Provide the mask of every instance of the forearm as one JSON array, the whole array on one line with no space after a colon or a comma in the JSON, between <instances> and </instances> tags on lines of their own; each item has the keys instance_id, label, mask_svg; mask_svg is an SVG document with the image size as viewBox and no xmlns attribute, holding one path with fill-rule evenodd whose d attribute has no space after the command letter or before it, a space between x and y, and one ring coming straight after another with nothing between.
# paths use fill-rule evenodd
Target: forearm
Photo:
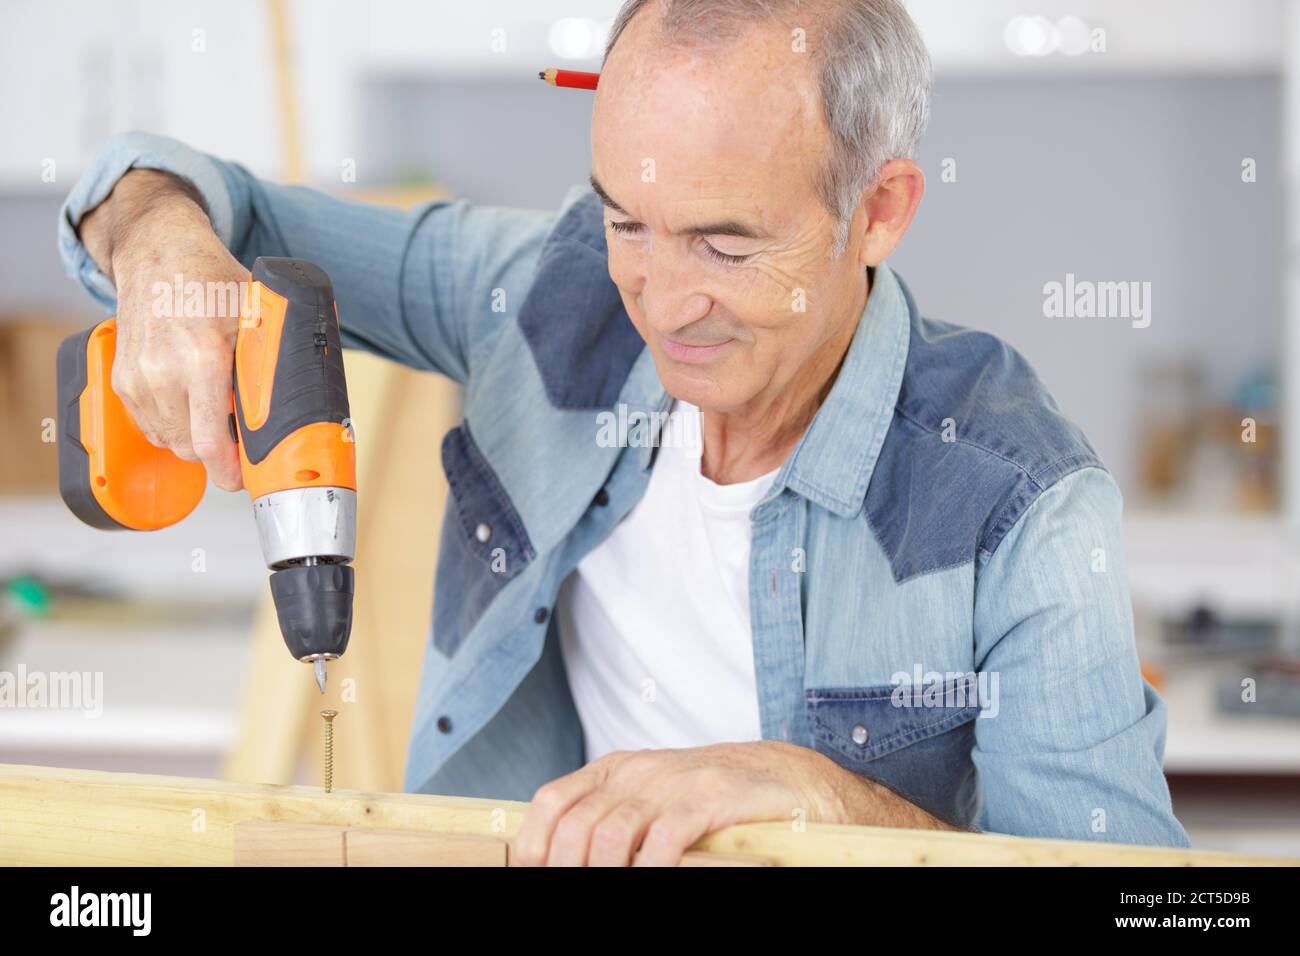
<instances>
[{"instance_id":1,"label":"forearm","mask_svg":"<svg viewBox=\"0 0 1300 956\"><path fill-rule=\"evenodd\" d=\"M815 788L814 815L817 822L894 827L908 829L957 831L961 829L943 821L873 780L850 772L822 755L806 750L815 766L813 775L817 782Z\"/></svg>"},{"instance_id":2,"label":"forearm","mask_svg":"<svg viewBox=\"0 0 1300 956\"><path fill-rule=\"evenodd\" d=\"M247 270L259 256L287 256L309 260L331 276L345 346L364 348L412 367L435 370L465 384L476 348L486 352L531 290L543 243L554 222L548 214L439 201L408 211L343 200L314 189L280 185L259 179L241 165L206 155L172 139L141 133L125 133L111 139L71 191L62 211L59 239L66 270L106 307L115 308L123 275L147 274L153 255L187 237L201 244L213 236ZM166 201L156 202L155 191L162 189Z\"/></svg>"},{"instance_id":3,"label":"forearm","mask_svg":"<svg viewBox=\"0 0 1300 956\"><path fill-rule=\"evenodd\" d=\"M197 229L210 235L211 227L202 197L188 182L167 173L149 169L131 169L117 182L109 196L84 217L78 227L78 235L95 264L112 281L115 276L115 260L149 250L163 237L176 238Z\"/></svg>"}]
</instances>

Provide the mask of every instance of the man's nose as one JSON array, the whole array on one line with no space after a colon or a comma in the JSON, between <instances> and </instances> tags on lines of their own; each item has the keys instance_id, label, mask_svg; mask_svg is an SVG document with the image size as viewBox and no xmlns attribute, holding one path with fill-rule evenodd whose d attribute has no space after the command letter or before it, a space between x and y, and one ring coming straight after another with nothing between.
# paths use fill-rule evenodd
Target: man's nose
<instances>
[{"instance_id":1,"label":"man's nose","mask_svg":"<svg viewBox=\"0 0 1300 956\"><path fill-rule=\"evenodd\" d=\"M700 293L687 293L683 295L679 290L665 289L651 294L648 284L642 295L642 308L649 326L660 333L671 334L704 318L711 309L712 301L709 297Z\"/></svg>"},{"instance_id":2,"label":"man's nose","mask_svg":"<svg viewBox=\"0 0 1300 956\"><path fill-rule=\"evenodd\" d=\"M692 290L694 284L685 271L671 264L655 262L647 268L640 296L641 308L648 324L660 333L672 333L697 321L707 315L712 306L711 297Z\"/></svg>"}]
</instances>

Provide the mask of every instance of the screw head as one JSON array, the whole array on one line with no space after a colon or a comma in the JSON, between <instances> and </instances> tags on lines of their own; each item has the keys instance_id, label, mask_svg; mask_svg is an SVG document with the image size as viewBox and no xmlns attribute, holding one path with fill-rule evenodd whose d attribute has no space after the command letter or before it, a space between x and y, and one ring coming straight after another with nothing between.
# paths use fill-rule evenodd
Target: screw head
<instances>
[{"instance_id":1,"label":"screw head","mask_svg":"<svg viewBox=\"0 0 1300 956\"><path fill-rule=\"evenodd\" d=\"M330 721L338 715L338 710L326 709L319 712L320 714L326 721Z\"/></svg>"}]
</instances>

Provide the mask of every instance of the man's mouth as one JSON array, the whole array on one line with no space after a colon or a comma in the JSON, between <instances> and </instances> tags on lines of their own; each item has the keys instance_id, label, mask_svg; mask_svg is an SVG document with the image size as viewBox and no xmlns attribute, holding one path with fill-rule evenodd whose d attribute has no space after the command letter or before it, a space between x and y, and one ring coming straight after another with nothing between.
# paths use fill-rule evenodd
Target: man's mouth
<instances>
[{"instance_id":1,"label":"man's mouth","mask_svg":"<svg viewBox=\"0 0 1300 956\"><path fill-rule=\"evenodd\" d=\"M660 337L665 352L669 357L677 361L696 364L710 361L731 344L734 340L729 339L716 344L698 345L687 344L665 337Z\"/></svg>"}]
</instances>

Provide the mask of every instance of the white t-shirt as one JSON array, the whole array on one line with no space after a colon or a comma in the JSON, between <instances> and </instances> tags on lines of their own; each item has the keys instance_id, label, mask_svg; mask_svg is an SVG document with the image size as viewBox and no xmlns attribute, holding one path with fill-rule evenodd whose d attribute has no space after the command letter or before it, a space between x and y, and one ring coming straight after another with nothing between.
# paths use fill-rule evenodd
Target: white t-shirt
<instances>
[{"instance_id":1,"label":"white t-shirt","mask_svg":"<svg viewBox=\"0 0 1300 956\"><path fill-rule=\"evenodd\" d=\"M761 739L750 624L748 579L751 536L749 513L768 490L777 472L738 484L718 485L702 475L699 408L678 400L666 422L646 493L602 543L586 556L561 587L557 605L564 664L584 734L588 762L614 750L677 748Z\"/></svg>"}]
</instances>

